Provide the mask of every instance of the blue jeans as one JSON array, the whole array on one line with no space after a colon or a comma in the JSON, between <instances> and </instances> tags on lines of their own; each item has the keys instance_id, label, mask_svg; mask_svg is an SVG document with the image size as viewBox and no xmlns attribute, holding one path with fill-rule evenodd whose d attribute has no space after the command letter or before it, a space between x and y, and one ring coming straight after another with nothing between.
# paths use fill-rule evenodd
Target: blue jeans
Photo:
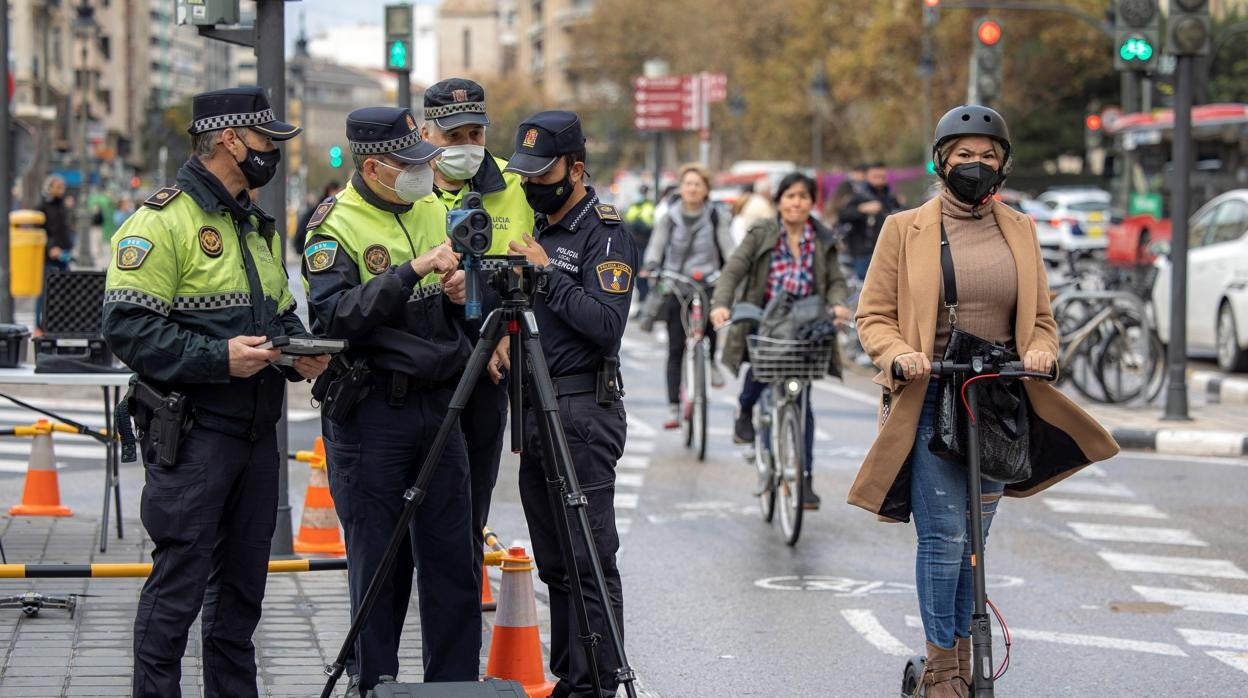
<instances>
[{"instance_id":1,"label":"blue jeans","mask_svg":"<svg viewBox=\"0 0 1248 698\"><path fill-rule=\"evenodd\" d=\"M868 270L872 255L869 254L865 255L853 255L853 264L855 275L859 280L865 280Z\"/></svg>"},{"instance_id":2,"label":"blue jeans","mask_svg":"<svg viewBox=\"0 0 1248 698\"><path fill-rule=\"evenodd\" d=\"M918 540L916 560L916 582L921 616L927 641L945 648L954 647L955 637L969 637L973 604L973 582L970 562L971 544L969 536L968 481L965 463L938 457L929 450L928 444L933 434L938 398L938 383L934 379L928 387L918 425L915 443L909 457L911 472L910 490L913 516ZM983 532L986 537L999 500L1004 490L1004 484L982 479Z\"/></svg>"},{"instance_id":3,"label":"blue jeans","mask_svg":"<svg viewBox=\"0 0 1248 698\"><path fill-rule=\"evenodd\" d=\"M755 380L751 367L745 375L739 398L739 404L743 414L750 414L754 407L770 384ZM815 431L813 409L810 399L810 389L808 385L805 391L805 395L807 406L805 424L805 457L804 472L809 477L813 472L813 450ZM764 443L770 448L770 433L764 435Z\"/></svg>"}]
</instances>

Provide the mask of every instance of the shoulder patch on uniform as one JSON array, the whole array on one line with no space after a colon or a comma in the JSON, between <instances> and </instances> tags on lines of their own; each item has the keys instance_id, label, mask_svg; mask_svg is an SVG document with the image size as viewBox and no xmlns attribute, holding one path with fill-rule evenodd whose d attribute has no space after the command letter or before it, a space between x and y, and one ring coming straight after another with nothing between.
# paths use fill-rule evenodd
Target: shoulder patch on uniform
<instances>
[{"instance_id":1,"label":"shoulder patch on uniform","mask_svg":"<svg viewBox=\"0 0 1248 698\"><path fill-rule=\"evenodd\" d=\"M121 270L132 270L140 267L154 246L152 242L144 238L136 236L128 236L118 242L116 254L116 267Z\"/></svg>"},{"instance_id":2,"label":"shoulder patch on uniform","mask_svg":"<svg viewBox=\"0 0 1248 698\"><path fill-rule=\"evenodd\" d=\"M161 189L152 194L149 198L144 201L144 205L157 209L161 209L180 194L181 190L176 187L169 186Z\"/></svg>"},{"instance_id":3,"label":"shoulder patch on uniform","mask_svg":"<svg viewBox=\"0 0 1248 698\"><path fill-rule=\"evenodd\" d=\"M325 240L308 246L305 251L305 259L310 272L319 272L330 268L334 263L339 247L339 242L330 240Z\"/></svg>"},{"instance_id":4,"label":"shoulder patch on uniform","mask_svg":"<svg viewBox=\"0 0 1248 698\"><path fill-rule=\"evenodd\" d=\"M366 268L375 275L383 273L390 268L390 255L388 249L384 246L379 244L375 244L370 246L364 251L363 258Z\"/></svg>"},{"instance_id":5,"label":"shoulder patch on uniform","mask_svg":"<svg viewBox=\"0 0 1248 698\"><path fill-rule=\"evenodd\" d=\"M618 261L608 261L600 264L595 268L601 288L608 293L624 294L630 292L633 273L631 267L626 263Z\"/></svg>"},{"instance_id":6,"label":"shoulder patch on uniform","mask_svg":"<svg viewBox=\"0 0 1248 698\"><path fill-rule=\"evenodd\" d=\"M200 247L203 252L210 257L215 258L220 257L223 251L223 243L220 233L214 228L210 226L204 226L199 230L198 237Z\"/></svg>"},{"instance_id":7,"label":"shoulder patch on uniform","mask_svg":"<svg viewBox=\"0 0 1248 698\"><path fill-rule=\"evenodd\" d=\"M595 209L600 219L605 221L622 222L622 219L615 206L608 204L596 204Z\"/></svg>"},{"instance_id":8,"label":"shoulder patch on uniform","mask_svg":"<svg viewBox=\"0 0 1248 698\"><path fill-rule=\"evenodd\" d=\"M335 196L329 196L320 203L309 218L306 228L308 230L315 228L323 222L337 202Z\"/></svg>"}]
</instances>

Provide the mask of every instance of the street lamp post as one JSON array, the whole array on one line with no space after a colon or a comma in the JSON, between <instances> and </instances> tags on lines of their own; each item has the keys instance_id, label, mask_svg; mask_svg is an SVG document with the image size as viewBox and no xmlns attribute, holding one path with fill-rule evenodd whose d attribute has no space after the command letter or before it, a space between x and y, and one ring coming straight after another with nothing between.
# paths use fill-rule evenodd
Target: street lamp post
<instances>
[{"instance_id":1,"label":"street lamp post","mask_svg":"<svg viewBox=\"0 0 1248 698\"><path fill-rule=\"evenodd\" d=\"M77 204L78 222L74 255L78 263L89 268L94 265L90 242L90 214L88 202L89 178L89 148L88 133L90 114L91 77L88 69L90 42L98 27L94 19L94 8L85 0L75 8L77 16L73 29L81 45L81 65L80 138L79 170L80 174L79 200Z\"/></svg>"},{"instance_id":2,"label":"street lamp post","mask_svg":"<svg viewBox=\"0 0 1248 698\"><path fill-rule=\"evenodd\" d=\"M816 67L809 86L809 94L812 105L811 144L811 164L817 176L821 167L823 140L822 128L823 114L823 109L830 91L826 71L820 61Z\"/></svg>"}]
</instances>

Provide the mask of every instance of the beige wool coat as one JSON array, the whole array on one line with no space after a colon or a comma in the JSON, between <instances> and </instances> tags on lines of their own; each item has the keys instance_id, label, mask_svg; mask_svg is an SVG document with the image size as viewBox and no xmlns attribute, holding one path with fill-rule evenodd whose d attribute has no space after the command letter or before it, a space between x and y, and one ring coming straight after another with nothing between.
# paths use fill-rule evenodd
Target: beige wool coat
<instances>
[{"instance_id":1,"label":"beige wool coat","mask_svg":"<svg viewBox=\"0 0 1248 698\"><path fill-rule=\"evenodd\" d=\"M940 243L941 199L937 196L920 207L889 216L883 226L859 300L856 326L861 343L880 371L874 380L882 389L879 432L849 492L848 502L892 521L908 521L910 513L909 459L929 378L925 377L904 385L892 377L891 367L896 356L915 351L933 354L940 301ZM1095 420L1052 386L1036 380L1024 383L1032 407L1033 476L1028 480L1006 486L1005 496L1024 497L1042 491L1093 462L1104 460L1118 453L1118 444ZM1020 356L1033 349L1058 353L1058 337L1050 305L1048 286L1033 223L1027 216L995 200L990 208L1015 260L1019 280L1015 314L1015 340Z\"/></svg>"}]
</instances>

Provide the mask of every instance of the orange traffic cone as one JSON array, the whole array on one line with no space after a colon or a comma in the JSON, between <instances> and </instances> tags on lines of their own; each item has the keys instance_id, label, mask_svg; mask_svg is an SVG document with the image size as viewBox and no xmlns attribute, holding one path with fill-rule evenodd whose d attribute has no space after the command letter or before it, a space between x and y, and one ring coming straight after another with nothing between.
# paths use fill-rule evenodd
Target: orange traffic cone
<instances>
[{"instance_id":1,"label":"orange traffic cone","mask_svg":"<svg viewBox=\"0 0 1248 698\"><path fill-rule=\"evenodd\" d=\"M497 615L494 624L486 672L487 676L520 682L529 698L547 698L554 689L555 683L546 679L539 634L535 596L532 577L533 563L522 547L511 547L502 562L502 577Z\"/></svg>"},{"instance_id":2,"label":"orange traffic cone","mask_svg":"<svg viewBox=\"0 0 1248 698\"><path fill-rule=\"evenodd\" d=\"M72 516L72 510L60 503L59 486L52 441L52 427L48 420L41 419L32 427L16 427L15 434L20 436L33 435L32 448L21 503L10 508L9 515L40 516Z\"/></svg>"},{"instance_id":3,"label":"orange traffic cone","mask_svg":"<svg viewBox=\"0 0 1248 698\"><path fill-rule=\"evenodd\" d=\"M295 553L320 553L340 556L345 554L345 547L339 531L339 522L329 488L324 443L322 437L317 436L310 460L310 475L305 497L300 529L293 546Z\"/></svg>"},{"instance_id":4,"label":"orange traffic cone","mask_svg":"<svg viewBox=\"0 0 1248 698\"><path fill-rule=\"evenodd\" d=\"M492 611L497 609L497 603L492 593L488 574L488 567L482 564L482 579L481 606L483 611Z\"/></svg>"}]
</instances>

